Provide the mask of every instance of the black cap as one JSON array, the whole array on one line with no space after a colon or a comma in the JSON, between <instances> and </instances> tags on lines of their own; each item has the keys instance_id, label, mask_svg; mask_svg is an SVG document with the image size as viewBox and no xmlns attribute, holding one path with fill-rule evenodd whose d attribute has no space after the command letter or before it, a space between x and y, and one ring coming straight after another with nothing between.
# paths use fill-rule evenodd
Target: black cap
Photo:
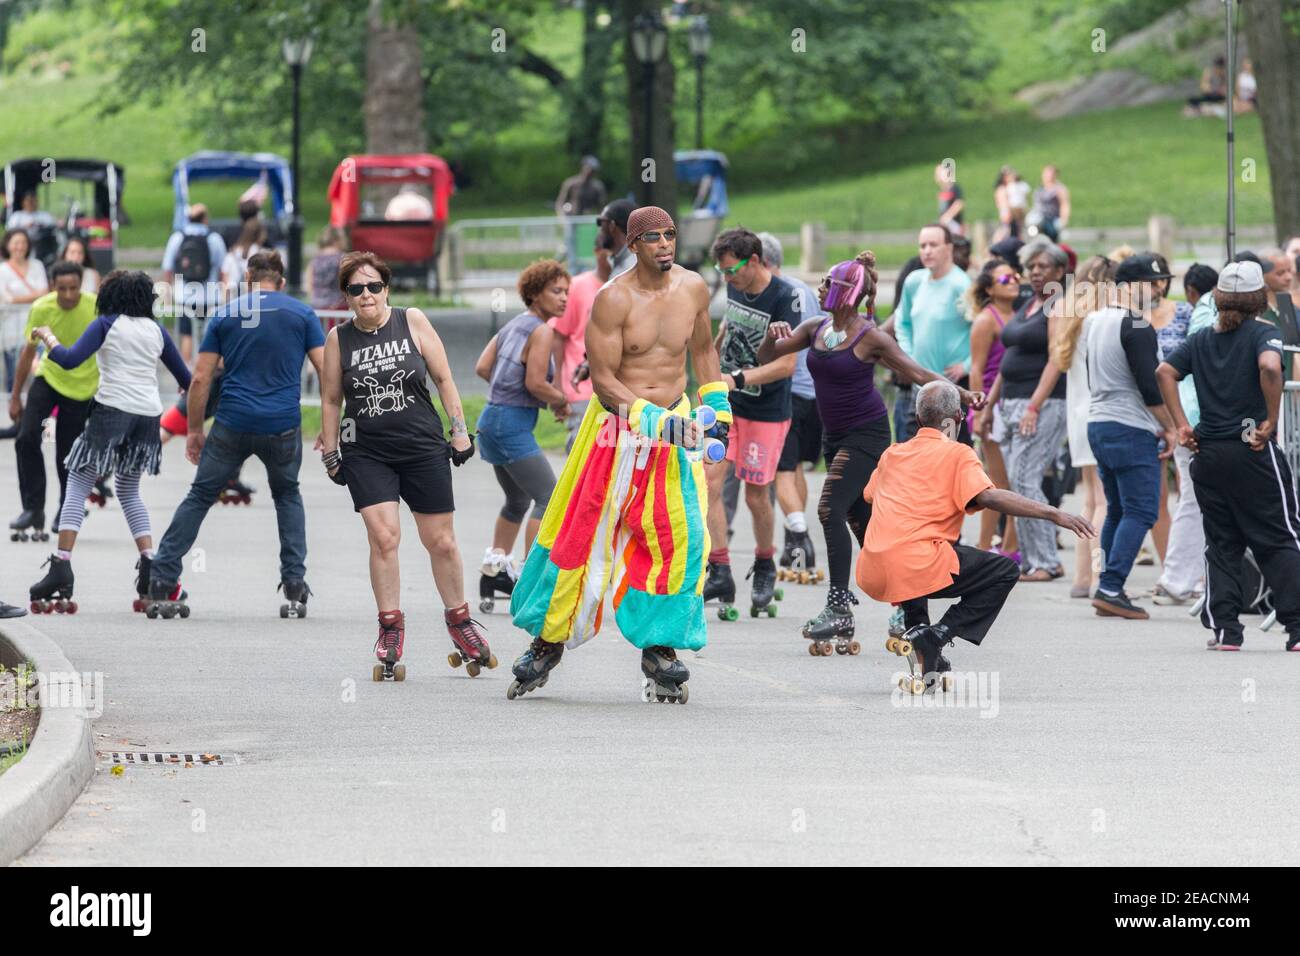
<instances>
[{"instance_id":1,"label":"black cap","mask_svg":"<svg viewBox=\"0 0 1300 956\"><path fill-rule=\"evenodd\" d=\"M1194 289L1203 295L1214 289L1218 279L1218 272L1208 265L1194 263L1186 272L1183 278L1183 285L1185 290L1189 288Z\"/></svg>"},{"instance_id":2,"label":"black cap","mask_svg":"<svg viewBox=\"0 0 1300 956\"><path fill-rule=\"evenodd\" d=\"M626 233L630 215L637 207L635 203L628 199L617 199L607 204L597 218L598 223L602 220L609 220L619 227L622 231Z\"/></svg>"},{"instance_id":3,"label":"black cap","mask_svg":"<svg viewBox=\"0 0 1300 956\"><path fill-rule=\"evenodd\" d=\"M1164 266L1155 254L1146 252L1130 256L1123 260L1118 267L1115 276L1115 283L1126 283L1155 281L1172 278L1172 274Z\"/></svg>"},{"instance_id":4,"label":"black cap","mask_svg":"<svg viewBox=\"0 0 1300 956\"><path fill-rule=\"evenodd\" d=\"M1273 262L1261 260L1255 253L1248 251L1244 251L1239 253L1233 258L1232 262L1253 262L1260 266L1262 273L1267 273L1272 271L1274 267Z\"/></svg>"},{"instance_id":5,"label":"black cap","mask_svg":"<svg viewBox=\"0 0 1300 956\"><path fill-rule=\"evenodd\" d=\"M990 254L1004 260L1012 265L1018 271L1022 268L1019 259L1019 251L1024 245L1023 241L1014 237L1007 237L992 245L989 250Z\"/></svg>"}]
</instances>

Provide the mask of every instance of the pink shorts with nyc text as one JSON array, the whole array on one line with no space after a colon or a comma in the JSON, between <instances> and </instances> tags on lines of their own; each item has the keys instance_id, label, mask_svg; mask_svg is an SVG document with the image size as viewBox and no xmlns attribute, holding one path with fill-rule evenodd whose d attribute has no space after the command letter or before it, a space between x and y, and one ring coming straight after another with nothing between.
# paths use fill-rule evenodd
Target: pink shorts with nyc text
<instances>
[{"instance_id":1,"label":"pink shorts with nyc text","mask_svg":"<svg viewBox=\"0 0 1300 956\"><path fill-rule=\"evenodd\" d=\"M734 463L736 476L742 481L754 485L768 485L774 480L787 433L791 425L790 419L778 422L755 421L736 416L729 430L726 460Z\"/></svg>"}]
</instances>

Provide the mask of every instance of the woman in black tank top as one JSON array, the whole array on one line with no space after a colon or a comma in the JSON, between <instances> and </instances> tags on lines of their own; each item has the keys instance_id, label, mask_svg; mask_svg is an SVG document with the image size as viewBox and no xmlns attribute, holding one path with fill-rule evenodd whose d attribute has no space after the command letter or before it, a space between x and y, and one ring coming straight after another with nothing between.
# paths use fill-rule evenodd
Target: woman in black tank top
<instances>
[{"instance_id":1,"label":"woman in black tank top","mask_svg":"<svg viewBox=\"0 0 1300 956\"><path fill-rule=\"evenodd\" d=\"M433 565L435 583L445 605L444 618L456 652L448 659L476 676L480 666L496 666L480 626L470 618L464 595L462 563L454 532L451 464L462 465L475 451L443 345L422 311L388 306L389 267L373 253L348 253L339 264L339 283L354 317L330 331L326 342L322 381L322 459L332 480L347 486L366 527L370 548L370 576L379 615L379 635L375 645L374 679L403 679L404 616L400 608L399 521L398 500L406 500ZM449 443L427 385L431 378L451 423Z\"/></svg>"}]
</instances>

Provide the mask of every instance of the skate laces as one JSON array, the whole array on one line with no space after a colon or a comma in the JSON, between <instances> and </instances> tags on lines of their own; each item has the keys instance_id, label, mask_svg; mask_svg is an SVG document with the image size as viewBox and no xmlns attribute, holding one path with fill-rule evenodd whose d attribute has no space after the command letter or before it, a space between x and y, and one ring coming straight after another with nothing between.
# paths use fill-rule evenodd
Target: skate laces
<instances>
[{"instance_id":1,"label":"skate laces","mask_svg":"<svg viewBox=\"0 0 1300 956\"><path fill-rule=\"evenodd\" d=\"M460 635L467 643L476 648L483 648L485 643L480 632L481 624L472 618L468 618L463 621L449 625L457 630Z\"/></svg>"}]
</instances>

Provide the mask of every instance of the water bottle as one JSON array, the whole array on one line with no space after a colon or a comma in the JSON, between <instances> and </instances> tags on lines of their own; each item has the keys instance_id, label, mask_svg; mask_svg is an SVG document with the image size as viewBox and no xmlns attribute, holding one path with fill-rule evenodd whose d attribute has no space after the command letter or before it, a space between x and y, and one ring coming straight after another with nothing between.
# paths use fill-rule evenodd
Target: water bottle
<instances>
[{"instance_id":1,"label":"water bottle","mask_svg":"<svg viewBox=\"0 0 1300 956\"><path fill-rule=\"evenodd\" d=\"M689 460L693 462L702 460L712 463L721 462L725 457L725 447L722 442L714 438L704 438L700 445L686 449L686 454ZM716 424L716 412L711 406L701 405L692 410L692 417L700 428L706 431Z\"/></svg>"}]
</instances>

